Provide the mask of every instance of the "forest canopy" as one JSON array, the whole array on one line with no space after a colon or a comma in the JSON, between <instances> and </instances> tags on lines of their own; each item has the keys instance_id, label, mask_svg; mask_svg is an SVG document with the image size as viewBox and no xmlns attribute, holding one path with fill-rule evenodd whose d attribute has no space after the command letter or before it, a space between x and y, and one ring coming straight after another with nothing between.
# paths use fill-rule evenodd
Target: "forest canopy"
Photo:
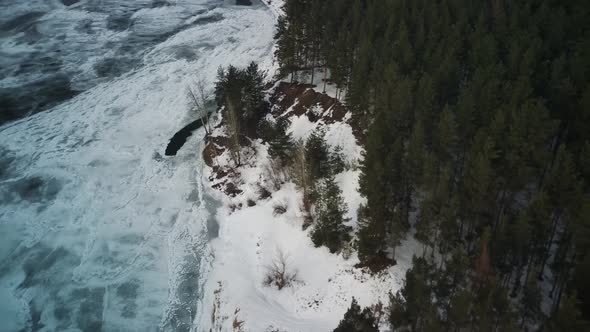
<instances>
[{"instance_id":1,"label":"forest canopy","mask_svg":"<svg viewBox=\"0 0 590 332\"><path fill-rule=\"evenodd\" d=\"M538 327L553 331L590 329L590 101L590 1L522 0L450 1L404 0L286 0L277 29L277 55L281 75L294 81L320 75L340 90L347 107L366 134L360 189L367 202L360 210L357 248L361 263L370 268L383 259L395 259L395 249L413 228L417 239L426 247L423 257L416 257L401 293L391 295L390 326L415 330L506 330Z\"/></svg>"}]
</instances>

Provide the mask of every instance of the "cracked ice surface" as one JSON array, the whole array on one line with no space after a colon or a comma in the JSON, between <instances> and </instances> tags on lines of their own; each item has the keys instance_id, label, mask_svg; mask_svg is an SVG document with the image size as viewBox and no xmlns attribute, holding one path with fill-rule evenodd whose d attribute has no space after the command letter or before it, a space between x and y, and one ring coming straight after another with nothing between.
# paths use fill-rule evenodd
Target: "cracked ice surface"
<instances>
[{"instance_id":1,"label":"cracked ice surface","mask_svg":"<svg viewBox=\"0 0 590 332\"><path fill-rule=\"evenodd\" d=\"M161 157L170 137L196 116L189 114L185 87L199 76L211 85L218 67L232 64L243 66L254 59L270 69L274 15L261 5L245 8L228 5L213 6L204 1L181 1L198 4L192 13L172 8L143 9L134 13L135 29L156 29L159 25L168 34L160 42L146 49L141 55L140 64L122 75L97 84L70 100L52 109L0 127L0 295L0 321L9 330L101 330L110 331L199 330L192 322L196 320L198 300L209 263L207 224L211 202L203 192L201 181L202 162L200 158L202 131L193 135L174 158ZM162 20L164 15L174 15L170 21ZM86 75L83 63L78 76Z\"/></svg>"}]
</instances>

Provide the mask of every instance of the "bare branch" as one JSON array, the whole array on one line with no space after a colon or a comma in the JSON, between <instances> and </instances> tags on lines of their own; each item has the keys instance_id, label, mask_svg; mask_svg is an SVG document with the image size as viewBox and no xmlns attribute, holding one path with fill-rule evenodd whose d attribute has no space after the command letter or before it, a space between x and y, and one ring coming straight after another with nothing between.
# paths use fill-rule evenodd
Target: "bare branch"
<instances>
[{"instance_id":1,"label":"bare branch","mask_svg":"<svg viewBox=\"0 0 590 332\"><path fill-rule=\"evenodd\" d=\"M187 87L188 94L191 100L193 110L197 112L198 116L199 116L208 136L211 132L211 130L208 119L208 114L206 106L206 101L205 84L202 79L197 79L196 83L194 83L194 87Z\"/></svg>"},{"instance_id":2,"label":"bare branch","mask_svg":"<svg viewBox=\"0 0 590 332\"><path fill-rule=\"evenodd\" d=\"M287 263L289 256L284 253L279 247L275 253L275 255L270 264L266 266L267 272L264 283L269 286L276 286L280 290L285 287L289 287L295 282L297 282L297 271L289 271Z\"/></svg>"}]
</instances>

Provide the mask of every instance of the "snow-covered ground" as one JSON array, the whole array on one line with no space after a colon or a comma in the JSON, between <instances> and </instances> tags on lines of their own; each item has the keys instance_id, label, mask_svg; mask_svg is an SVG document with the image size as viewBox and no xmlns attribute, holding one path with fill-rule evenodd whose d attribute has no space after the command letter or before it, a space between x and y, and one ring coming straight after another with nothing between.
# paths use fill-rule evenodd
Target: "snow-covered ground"
<instances>
[{"instance_id":1,"label":"snow-covered ground","mask_svg":"<svg viewBox=\"0 0 590 332\"><path fill-rule=\"evenodd\" d=\"M275 192L268 173L270 168L266 146L257 140L253 145L255 151L238 170L239 176L231 180L244 192L232 198L220 191L212 190L212 194L223 202L216 215L219 226L219 237L211 242L214 255L213 267L208 277L200 324L205 330L220 331L255 331L324 332L333 330L338 324L354 296L362 306L376 305L380 300L384 305L388 305L388 291L396 292L401 287L405 273L411 263L417 244L414 240L405 241L395 254L399 263L375 277L354 267L359 262L354 253L346 259L343 254L330 254L327 248L315 248L309 237L309 229L303 232L302 194L295 184L288 182ZM322 121L310 122L306 115L299 116L293 115L290 130L295 139L306 139L317 126L325 126L326 140L330 147L341 146L351 166L358 163L362 149L356 142L349 124L341 122L326 124ZM363 200L358 191L359 171L353 167L335 176L348 207L349 224L357 229L357 210ZM297 280L293 286L280 290L263 284L268 267L281 252L286 256L288 270L297 273ZM226 152L214 161L220 166L233 166L229 156ZM270 198L260 199L260 185L274 192ZM285 214L277 214L275 207L286 207ZM217 133L223 135L223 129L218 129ZM321 113L329 110L314 110Z\"/></svg>"},{"instance_id":2,"label":"snow-covered ground","mask_svg":"<svg viewBox=\"0 0 590 332\"><path fill-rule=\"evenodd\" d=\"M203 79L210 88L218 67L230 64L244 66L251 61L258 61L262 68L271 68L275 15L261 4L251 7L239 7L217 1L186 0L174 2L174 6L143 9L133 13L133 29L163 29L166 37L141 53L137 64L121 76L98 82L84 93L53 109L0 127L0 298L0 330L99 330L110 331L201 330L198 316L198 303L211 258L208 246L207 224L213 204L202 189L202 131L192 136L176 157L163 157L163 151L173 134L196 117L189 109L186 87L198 78ZM72 61L71 66L81 66L77 83L93 69L88 54L98 57L109 53L112 46L126 39L110 39L113 45L103 42L110 32L105 32L97 39L84 40L95 45L85 45L78 62ZM42 20L47 24L64 15L84 16L90 27L100 27L101 15L84 13L77 6L59 9ZM76 43L65 33L61 44L71 52L76 52ZM2 50L18 50L17 41L3 41ZM67 29L62 25L51 25L46 28ZM114 3L110 1L97 1L97 5ZM4 80L2 87L15 83Z\"/></svg>"}]
</instances>

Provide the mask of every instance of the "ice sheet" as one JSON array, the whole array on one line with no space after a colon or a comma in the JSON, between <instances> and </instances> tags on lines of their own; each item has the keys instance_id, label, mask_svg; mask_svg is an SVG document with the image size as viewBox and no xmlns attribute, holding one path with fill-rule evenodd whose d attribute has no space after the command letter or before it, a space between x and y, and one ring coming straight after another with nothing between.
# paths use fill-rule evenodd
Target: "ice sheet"
<instances>
[{"instance_id":1,"label":"ice sheet","mask_svg":"<svg viewBox=\"0 0 590 332\"><path fill-rule=\"evenodd\" d=\"M202 7L203 1L185 1L187 8L200 8L197 16L206 14L201 8L208 8L223 18L187 26L178 32L166 25L162 28L170 35L142 55L141 65L118 77L101 83L54 109L0 127L0 239L0 296L7 299L0 307L0 322L11 331L12 327L47 330L98 330L113 331L198 330L198 326L193 326L202 285L211 258L206 227L212 202L203 194L200 156L203 132L195 133L174 158L163 157L166 144L175 132L197 117L189 112L186 86L198 78L204 79L210 88L218 67L230 64L242 66L253 60L259 61L262 68L270 68L275 16L263 6L239 7L226 4L216 8ZM154 27L159 24L158 15L179 15L172 9L150 9L135 14L143 29L150 19Z\"/></svg>"}]
</instances>

